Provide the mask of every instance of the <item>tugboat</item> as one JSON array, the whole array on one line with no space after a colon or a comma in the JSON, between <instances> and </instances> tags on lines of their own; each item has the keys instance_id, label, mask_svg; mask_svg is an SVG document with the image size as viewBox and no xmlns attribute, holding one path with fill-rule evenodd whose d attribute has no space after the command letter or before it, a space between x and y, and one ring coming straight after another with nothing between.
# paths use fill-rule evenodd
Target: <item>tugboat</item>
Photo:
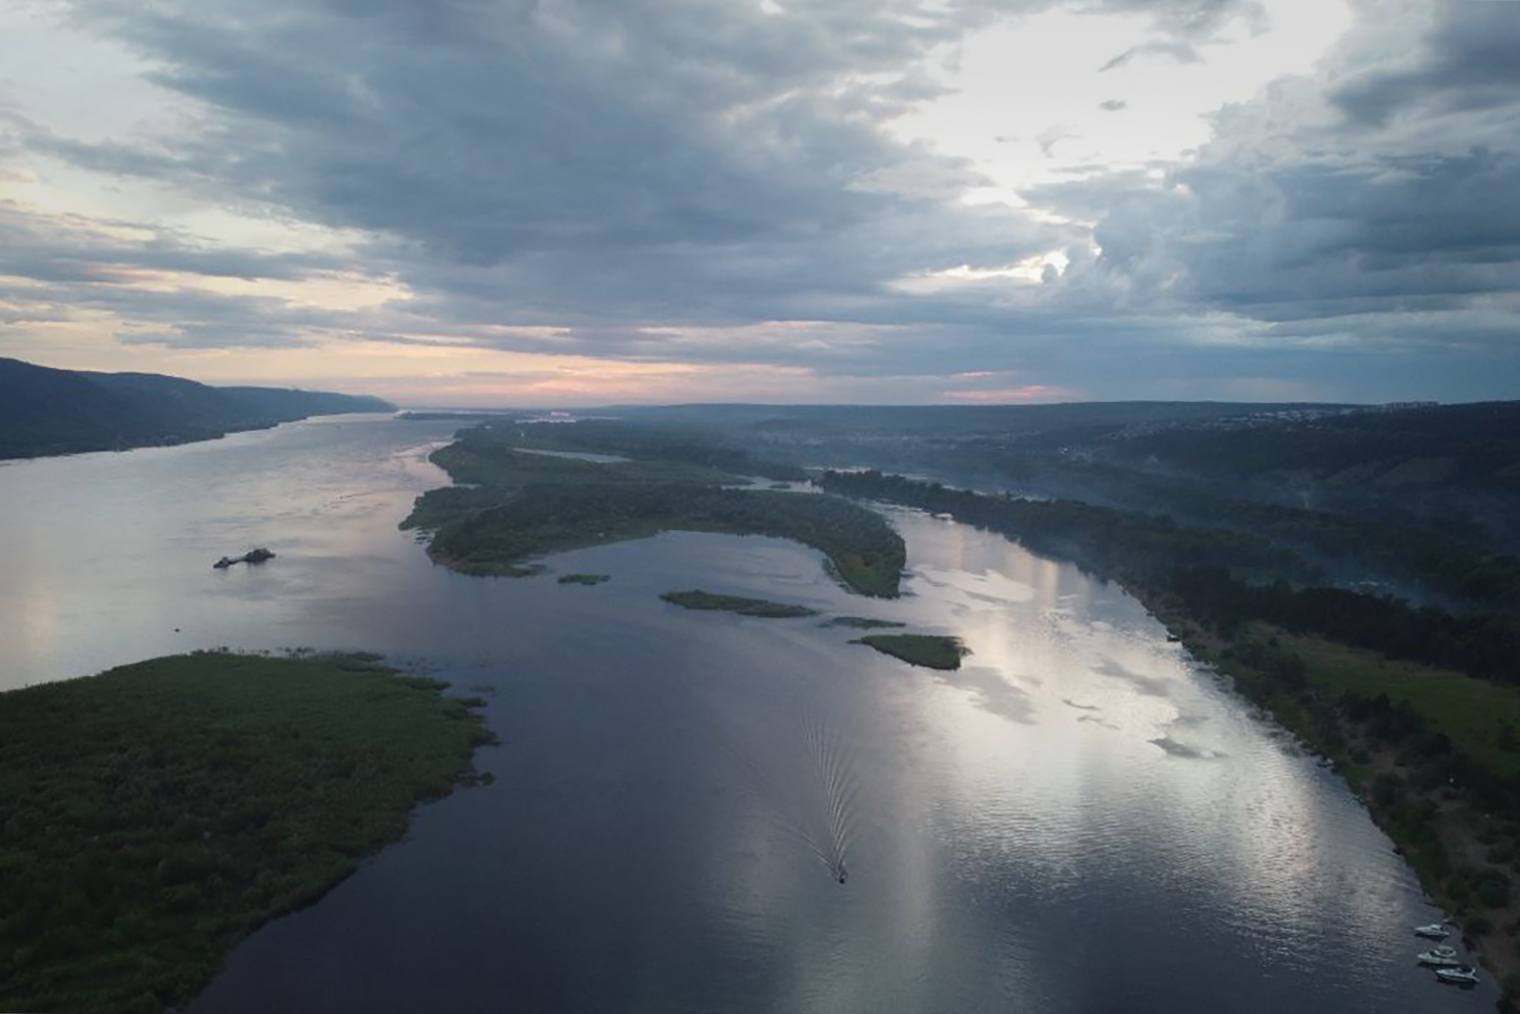
<instances>
[{"instance_id":1,"label":"tugboat","mask_svg":"<svg viewBox=\"0 0 1520 1014\"><path fill-rule=\"evenodd\" d=\"M1440 923L1434 923L1416 927L1413 931L1415 935L1431 939L1442 940L1449 936L1449 931L1445 925Z\"/></svg>"},{"instance_id":2,"label":"tugboat","mask_svg":"<svg viewBox=\"0 0 1520 1014\"><path fill-rule=\"evenodd\" d=\"M1474 968L1465 965L1454 968L1440 968L1435 971L1436 978L1442 982L1464 986L1474 986L1480 981Z\"/></svg>"}]
</instances>

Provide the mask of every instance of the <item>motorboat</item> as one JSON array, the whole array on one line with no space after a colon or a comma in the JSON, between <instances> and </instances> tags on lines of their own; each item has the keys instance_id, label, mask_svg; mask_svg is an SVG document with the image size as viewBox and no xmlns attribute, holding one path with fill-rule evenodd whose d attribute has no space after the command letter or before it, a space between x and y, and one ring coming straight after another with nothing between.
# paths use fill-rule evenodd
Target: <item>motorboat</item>
<instances>
[{"instance_id":1,"label":"motorboat","mask_svg":"<svg viewBox=\"0 0 1520 1014\"><path fill-rule=\"evenodd\" d=\"M1431 939L1443 940L1451 934L1449 930L1443 923L1434 923L1416 927L1414 930L1415 935Z\"/></svg>"},{"instance_id":2,"label":"motorboat","mask_svg":"<svg viewBox=\"0 0 1520 1014\"><path fill-rule=\"evenodd\" d=\"M1438 946L1417 956L1418 964L1440 968L1448 968L1461 967L1462 963L1458 958L1455 948L1448 946Z\"/></svg>"},{"instance_id":3,"label":"motorboat","mask_svg":"<svg viewBox=\"0 0 1520 1014\"><path fill-rule=\"evenodd\" d=\"M1470 966L1463 965L1453 968L1436 968L1435 975L1442 982L1460 985L1476 985L1479 980L1476 970Z\"/></svg>"}]
</instances>

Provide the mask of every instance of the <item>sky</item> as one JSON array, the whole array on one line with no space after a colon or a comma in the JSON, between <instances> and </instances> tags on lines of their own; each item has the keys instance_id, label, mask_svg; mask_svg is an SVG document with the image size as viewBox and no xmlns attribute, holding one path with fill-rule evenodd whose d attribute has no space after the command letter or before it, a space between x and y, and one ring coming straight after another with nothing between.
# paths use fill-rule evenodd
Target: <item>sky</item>
<instances>
[{"instance_id":1,"label":"sky","mask_svg":"<svg viewBox=\"0 0 1520 1014\"><path fill-rule=\"evenodd\" d=\"M265 383L377 394L411 406L547 406L718 401L977 404L1122 399L1465 401L1520 398L1520 8L1513 0L135 0L9 0L0 7L0 355L60 368L164 372L213 383Z\"/></svg>"}]
</instances>

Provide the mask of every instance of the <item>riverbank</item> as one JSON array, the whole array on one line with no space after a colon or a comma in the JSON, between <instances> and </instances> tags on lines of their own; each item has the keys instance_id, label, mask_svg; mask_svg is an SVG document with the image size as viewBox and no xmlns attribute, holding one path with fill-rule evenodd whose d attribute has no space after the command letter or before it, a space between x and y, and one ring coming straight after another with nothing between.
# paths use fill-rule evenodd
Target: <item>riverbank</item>
<instances>
[{"instance_id":1,"label":"riverbank","mask_svg":"<svg viewBox=\"0 0 1520 1014\"><path fill-rule=\"evenodd\" d=\"M1513 729L1520 716L1520 690L1488 684L1453 671L1383 657L1375 653L1256 622L1230 637L1200 621L1176 597L1138 583L1127 587L1191 654L1228 678L1241 694L1264 710L1342 776L1419 877L1423 888L1460 928L1464 944L1499 981L1511 1010L1520 1002L1520 891L1512 887L1520 871L1520 831L1512 813L1496 812L1463 779L1452 775L1454 754L1460 750L1503 777L1520 768L1520 752L1509 738L1496 749L1486 749L1488 726Z\"/></svg>"},{"instance_id":2,"label":"riverbank","mask_svg":"<svg viewBox=\"0 0 1520 1014\"><path fill-rule=\"evenodd\" d=\"M471 776L472 750L494 739L471 709L481 702L444 697L442 682L399 673L369 656L264 657L207 652L150 660L97 675L0 693L0 791L5 817L0 859L0 1007L11 1010L154 1012L185 1003L210 981L235 943L277 916L308 906L356 870L361 860L402 837L414 804L446 795Z\"/></svg>"},{"instance_id":3,"label":"riverbank","mask_svg":"<svg viewBox=\"0 0 1520 1014\"><path fill-rule=\"evenodd\" d=\"M1513 673L1516 618L1506 613L1456 615L1313 583L1316 570L1301 559L1250 534L1180 525L1173 518L1071 501L1030 501L968 492L874 472L828 473L820 479L825 488L935 512L952 512L959 520L1008 536L1036 552L1074 562L1090 573L1116 581L1148 607L1193 654L1233 679L1241 693L1331 762L1367 802L1375 820L1394 841L1429 895L1460 923L1473 951L1502 984L1512 1004L1520 1000L1520 858L1520 688Z\"/></svg>"}]
</instances>

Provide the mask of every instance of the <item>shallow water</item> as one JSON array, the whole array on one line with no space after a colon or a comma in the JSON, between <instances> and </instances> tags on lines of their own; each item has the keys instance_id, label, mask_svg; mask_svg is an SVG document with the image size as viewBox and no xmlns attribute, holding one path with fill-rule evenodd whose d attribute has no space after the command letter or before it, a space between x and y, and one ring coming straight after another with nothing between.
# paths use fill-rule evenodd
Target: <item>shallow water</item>
<instances>
[{"instance_id":1,"label":"shallow water","mask_svg":"<svg viewBox=\"0 0 1520 1014\"><path fill-rule=\"evenodd\" d=\"M270 925L243 944L192 1011L639 1010L1415 1011L1492 1009L1494 991L1444 989L1411 963L1421 945L1409 928L1440 916L1345 787L1258 720L1121 591L954 522L892 511L909 547L909 596L889 603L852 597L824 577L817 553L779 540L682 533L551 557L551 575L521 580L469 579L432 566L399 522L415 494L443 480L422 457L456 425L345 416L197 445L0 466L1 686L67 677L170 651L206 646L371 648L491 694L487 717L504 742L478 756L497 781L420 809L408 840L384 852L313 908ZM658 594L690 587L797 602L834 614L874 616L963 637L973 653L958 673L922 671L850 642L858 630L679 610ZM261 567L212 571L212 561L261 544L279 555ZM610 573L597 587L557 585L553 573Z\"/></svg>"}]
</instances>

